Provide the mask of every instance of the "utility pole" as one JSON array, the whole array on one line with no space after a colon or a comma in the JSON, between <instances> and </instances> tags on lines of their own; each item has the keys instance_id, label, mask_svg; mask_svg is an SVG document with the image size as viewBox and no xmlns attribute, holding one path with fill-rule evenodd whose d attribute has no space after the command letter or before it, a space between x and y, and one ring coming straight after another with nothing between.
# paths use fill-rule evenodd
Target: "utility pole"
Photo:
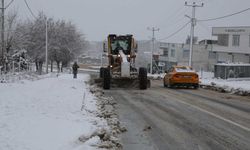
<instances>
[{"instance_id":1,"label":"utility pole","mask_svg":"<svg viewBox=\"0 0 250 150\"><path fill-rule=\"evenodd\" d=\"M4 0L2 0L2 5L0 9L1 9L1 27L2 25L1 30L2 28L1 33L1 44L2 42L1 49L1 62L0 62L2 65L4 69L5 74L7 69L6 66L7 68L6 63L7 57L6 53L8 53L4 50L6 50L5 47L5 9L6 9L11 5L11 4L14 0L11 1L6 7L6 8L5 7L5 5ZM1 72L2 74L2 71Z\"/></svg>"},{"instance_id":2,"label":"utility pole","mask_svg":"<svg viewBox=\"0 0 250 150\"><path fill-rule=\"evenodd\" d=\"M151 55L151 59L150 72L152 75L153 65L153 54L155 47L155 31L159 31L161 29L153 27L152 28L148 27L147 29L151 31L152 31L152 44Z\"/></svg>"},{"instance_id":3,"label":"utility pole","mask_svg":"<svg viewBox=\"0 0 250 150\"><path fill-rule=\"evenodd\" d=\"M46 69L46 73L48 73L48 26L47 28L48 24L47 26L48 22L46 17L46 47L45 51L46 49L45 54L45 59Z\"/></svg>"},{"instance_id":4,"label":"utility pole","mask_svg":"<svg viewBox=\"0 0 250 150\"><path fill-rule=\"evenodd\" d=\"M2 30L1 34L2 44L1 51L2 49L2 63L4 70L4 72L6 72L6 68L5 59L4 54L5 56L5 47L4 32L5 29L4 24L4 17L5 13L4 0L2 0L2 5L1 9L2 11L1 20Z\"/></svg>"},{"instance_id":5,"label":"utility pole","mask_svg":"<svg viewBox=\"0 0 250 150\"><path fill-rule=\"evenodd\" d=\"M196 24L195 11L196 7L203 7L204 5L204 3L200 4L202 5L198 5L194 2L191 4L187 4L189 3L185 2L185 6L193 7L192 8L192 17L190 17L186 15L185 16L191 19L191 23L190 38L190 48L189 61L188 65L192 67L192 63L193 47L193 42L194 32L194 28Z\"/></svg>"}]
</instances>

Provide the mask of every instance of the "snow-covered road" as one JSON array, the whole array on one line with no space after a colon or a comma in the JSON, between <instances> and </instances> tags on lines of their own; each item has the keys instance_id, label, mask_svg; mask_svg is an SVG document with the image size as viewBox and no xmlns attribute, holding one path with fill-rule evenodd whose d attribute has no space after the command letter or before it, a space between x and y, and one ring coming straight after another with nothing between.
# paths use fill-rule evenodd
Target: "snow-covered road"
<instances>
[{"instance_id":1,"label":"snow-covered road","mask_svg":"<svg viewBox=\"0 0 250 150\"><path fill-rule=\"evenodd\" d=\"M96 100L89 92L89 90L84 81L88 80L89 76L87 75L79 75L77 79L73 79L71 74L65 74L58 76L52 75L49 77L34 81L25 80L17 83L0 83L0 90L0 150L65 150L72 149L70 150L87 149L97 149L94 145L98 144L100 141L99 137L94 137L84 143L79 142L78 138L83 135L89 135L96 131L99 128L107 126L106 121L96 117L95 113L89 113L97 111ZM83 103L85 109L81 110ZM90 111L85 111L86 109Z\"/></svg>"}]
</instances>

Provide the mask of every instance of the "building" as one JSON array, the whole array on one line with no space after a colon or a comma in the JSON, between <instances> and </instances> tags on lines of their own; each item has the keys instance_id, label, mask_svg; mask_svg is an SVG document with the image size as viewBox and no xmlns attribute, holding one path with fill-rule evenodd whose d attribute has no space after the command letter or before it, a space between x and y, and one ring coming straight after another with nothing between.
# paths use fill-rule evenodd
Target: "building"
<instances>
[{"instance_id":1,"label":"building","mask_svg":"<svg viewBox=\"0 0 250 150\"><path fill-rule=\"evenodd\" d=\"M139 41L137 42L138 46L137 54L136 59L136 66L139 67L144 67L148 69L148 72L150 72L151 55L153 54L153 72L159 72L160 69L161 71L161 67L159 67L159 56L161 55L161 51L159 49L159 44L157 41L155 44L155 48L152 54L152 41L150 40L146 40L144 41Z\"/></svg>"},{"instance_id":2,"label":"building","mask_svg":"<svg viewBox=\"0 0 250 150\"><path fill-rule=\"evenodd\" d=\"M164 72L164 70L168 70L171 66L176 65L177 65L177 57L178 59L177 53L180 48L179 46L181 45L174 43L168 43L160 42L158 43L157 44L158 48L161 54L159 55L158 66L159 70L162 72Z\"/></svg>"},{"instance_id":3,"label":"building","mask_svg":"<svg viewBox=\"0 0 250 150\"><path fill-rule=\"evenodd\" d=\"M189 59L190 50L190 46L189 44L177 43L163 43L162 41L159 45L159 49L162 50L162 55L159 56L159 63L158 65L160 69L164 70L168 70L171 66L176 65L188 65ZM216 55L212 50L212 44L217 42L216 41L210 40L204 40L199 42L199 44L194 44L193 47L193 51L192 64L193 68L197 71L201 70L208 71L212 71L214 68L214 64L216 64Z\"/></svg>"},{"instance_id":4,"label":"building","mask_svg":"<svg viewBox=\"0 0 250 150\"><path fill-rule=\"evenodd\" d=\"M195 44L193 45L192 60L192 67L197 71L203 70L204 71L213 71L214 67L213 67L216 62L216 56L214 52L213 54L212 48L212 44L208 44L207 42L203 43L204 42L199 42L199 44ZM188 44L184 44L179 54L178 61L178 65L188 65L190 52L190 45Z\"/></svg>"},{"instance_id":5,"label":"building","mask_svg":"<svg viewBox=\"0 0 250 150\"><path fill-rule=\"evenodd\" d=\"M212 30L212 34L213 36L217 36L217 44L213 45L212 49L214 53L216 53L217 62L220 63L220 62L231 63L239 63L237 62L246 63L250 63L250 26L248 27L213 27Z\"/></svg>"},{"instance_id":6,"label":"building","mask_svg":"<svg viewBox=\"0 0 250 150\"><path fill-rule=\"evenodd\" d=\"M164 72L164 71L169 69L170 68L174 65L188 65L189 62L190 46L189 44L181 43L172 43L160 42L156 42L155 45L155 49L153 55L153 72ZM214 65L218 63L217 62L216 52L212 51L214 45L218 44L216 40L203 40L198 43L193 45L192 67L197 71L203 70L204 71L214 71ZM140 41L138 44L138 57L137 61L140 62L140 66L147 67L149 70L150 66L150 59L152 44L150 41Z\"/></svg>"}]
</instances>

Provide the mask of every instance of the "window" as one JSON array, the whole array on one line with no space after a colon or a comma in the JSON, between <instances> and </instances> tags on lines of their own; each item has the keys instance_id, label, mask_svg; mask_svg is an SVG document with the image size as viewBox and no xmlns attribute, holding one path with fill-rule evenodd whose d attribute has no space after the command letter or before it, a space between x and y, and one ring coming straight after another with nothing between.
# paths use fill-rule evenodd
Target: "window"
<instances>
[{"instance_id":1,"label":"window","mask_svg":"<svg viewBox=\"0 0 250 150\"><path fill-rule=\"evenodd\" d=\"M223 46L228 46L229 36L228 34L219 34L218 37L218 45Z\"/></svg>"},{"instance_id":2,"label":"window","mask_svg":"<svg viewBox=\"0 0 250 150\"><path fill-rule=\"evenodd\" d=\"M207 58L212 58L210 59L216 58L216 53L212 51L209 51L209 57Z\"/></svg>"},{"instance_id":3,"label":"window","mask_svg":"<svg viewBox=\"0 0 250 150\"><path fill-rule=\"evenodd\" d=\"M183 52L183 58L188 58L189 56L189 50L188 49L184 49Z\"/></svg>"},{"instance_id":4,"label":"window","mask_svg":"<svg viewBox=\"0 0 250 150\"><path fill-rule=\"evenodd\" d=\"M171 57L175 57L175 50L173 49L171 49Z\"/></svg>"},{"instance_id":5,"label":"window","mask_svg":"<svg viewBox=\"0 0 250 150\"><path fill-rule=\"evenodd\" d=\"M168 48L163 48L163 56L168 56Z\"/></svg>"},{"instance_id":6,"label":"window","mask_svg":"<svg viewBox=\"0 0 250 150\"><path fill-rule=\"evenodd\" d=\"M240 44L240 35L233 35L232 44L232 46L239 46Z\"/></svg>"}]
</instances>

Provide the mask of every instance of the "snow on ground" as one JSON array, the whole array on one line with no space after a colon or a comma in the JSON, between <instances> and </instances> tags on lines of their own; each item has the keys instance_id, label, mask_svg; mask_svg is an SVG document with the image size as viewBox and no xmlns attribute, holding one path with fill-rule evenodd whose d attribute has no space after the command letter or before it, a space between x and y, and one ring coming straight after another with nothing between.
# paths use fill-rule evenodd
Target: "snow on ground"
<instances>
[{"instance_id":1,"label":"snow on ground","mask_svg":"<svg viewBox=\"0 0 250 150\"><path fill-rule=\"evenodd\" d=\"M84 71L95 72L99 72L99 70L93 69L88 69L80 68L79 71Z\"/></svg>"},{"instance_id":2,"label":"snow on ground","mask_svg":"<svg viewBox=\"0 0 250 150\"><path fill-rule=\"evenodd\" d=\"M152 74L148 73L147 76L149 79L158 80L163 79L165 74L166 73L158 74Z\"/></svg>"},{"instance_id":3,"label":"snow on ground","mask_svg":"<svg viewBox=\"0 0 250 150\"><path fill-rule=\"evenodd\" d=\"M67 150L98 149L97 145L101 142L99 136L93 136L84 143L79 141L79 137L84 136L90 136L95 132L103 128L108 128L106 120L96 117L97 109L95 97L90 93L88 88L84 81L88 80L89 76L87 75L79 75L77 79L73 79L71 74L64 74L60 75L45 75L42 79L36 76L34 81L26 80L22 80L22 82L14 82L15 80L9 83L0 83L0 89L1 93L0 100L0 150Z\"/></svg>"},{"instance_id":4,"label":"snow on ground","mask_svg":"<svg viewBox=\"0 0 250 150\"><path fill-rule=\"evenodd\" d=\"M201 83L199 83L203 86L208 87L212 88L210 87L216 88L220 91L227 92L229 92L241 95L250 95L250 78L236 78L222 79L214 78L214 74L211 72L199 72L200 79Z\"/></svg>"}]
</instances>

